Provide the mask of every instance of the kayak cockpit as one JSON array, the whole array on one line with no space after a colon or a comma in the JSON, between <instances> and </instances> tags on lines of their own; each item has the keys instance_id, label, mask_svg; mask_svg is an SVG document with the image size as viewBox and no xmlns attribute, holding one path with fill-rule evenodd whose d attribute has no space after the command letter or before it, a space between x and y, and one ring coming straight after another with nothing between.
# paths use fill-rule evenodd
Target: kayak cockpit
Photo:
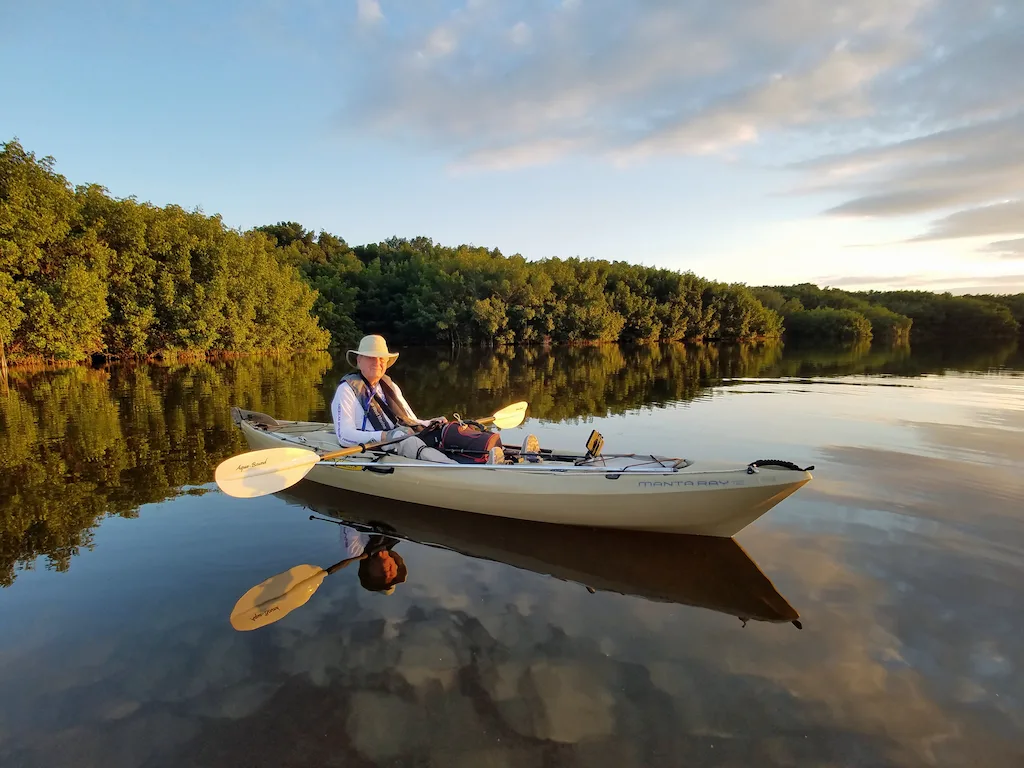
<instances>
[{"instance_id":1,"label":"kayak cockpit","mask_svg":"<svg viewBox=\"0 0 1024 768\"><path fill-rule=\"evenodd\" d=\"M517 446L504 446L504 451L511 464L570 468L587 470L621 472L637 471L656 472L674 472L689 466L693 463L687 459L649 454L602 454L594 457L590 453L544 448L527 458L520 457L521 448ZM283 443L309 448L323 454L336 451L341 447L330 424L319 422L290 421L278 420L266 414L232 407L232 418L236 425L244 423L257 430L273 434ZM362 460L379 461L386 452L367 448ZM334 463L349 464L356 463L350 459ZM427 463L413 460L414 465Z\"/></svg>"}]
</instances>

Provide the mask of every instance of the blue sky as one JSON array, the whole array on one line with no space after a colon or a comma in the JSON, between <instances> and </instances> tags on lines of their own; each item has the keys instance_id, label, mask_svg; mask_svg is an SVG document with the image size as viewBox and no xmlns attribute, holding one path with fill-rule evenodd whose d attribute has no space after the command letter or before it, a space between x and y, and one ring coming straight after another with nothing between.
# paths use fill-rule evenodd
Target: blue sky
<instances>
[{"instance_id":1,"label":"blue sky","mask_svg":"<svg viewBox=\"0 0 1024 768\"><path fill-rule=\"evenodd\" d=\"M615 259L693 271L710 278L754 284L807 281L844 287L915 287L959 291L1024 291L1024 2L979 0L733 0L727 4L700 0L537 0L515 3L492 0L258 0L210 4L195 2L0 0L0 141L16 137L37 155L51 155L71 183L100 182L114 194L220 213L229 226L244 228L287 219L340 235L353 244L421 234L448 245L473 243L532 258L576 256Z\"/></svg>"}]
</instances>

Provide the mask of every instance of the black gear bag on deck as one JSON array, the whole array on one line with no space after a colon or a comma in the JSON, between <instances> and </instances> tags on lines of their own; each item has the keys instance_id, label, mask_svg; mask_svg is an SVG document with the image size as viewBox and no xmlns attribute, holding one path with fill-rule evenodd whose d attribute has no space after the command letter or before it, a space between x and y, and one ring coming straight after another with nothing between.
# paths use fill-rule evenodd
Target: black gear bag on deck
<instances>
[{"instance_id":1,"label":"black gear bag on deck","mask_svg":"<svg viewBox=\"0 0 1024 768\"><path fill-rule=\"evenodd\" d=\"M487 463L489 450L502 445L499 433L486 431L471 422L452 422L442 427L438 449L460 463Z\"/></svg>"}]
</instances>

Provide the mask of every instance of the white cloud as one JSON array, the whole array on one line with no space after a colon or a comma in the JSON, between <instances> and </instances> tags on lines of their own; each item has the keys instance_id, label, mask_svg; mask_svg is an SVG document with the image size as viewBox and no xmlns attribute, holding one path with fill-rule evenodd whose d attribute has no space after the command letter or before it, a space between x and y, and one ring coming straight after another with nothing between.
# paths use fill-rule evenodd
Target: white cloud
<instances>
[{"instance_id":1,"label":"white cloud","mask_svg":"<svg viewBox=\"0 0 1024 768\"><path fill-rule=\"evenodd\" d=\"M857 53L841 48L834 51L806 71L789 74L774 74L750 88L704 108L699 112L654 132L618 153L618 158L676 153L699 154L719 153L736 145L755 142L766 131L863 116L872 112L873 108L866 97L865 86L874 78L901 59L905 52L893 48Z\"/></svg>"},{"instance_id":2,"label":"white cloud","mask_svg":"<svg viewBox=\"0 0 1024 768\"><path fill-rule=\"evenodd\" d=\"M426 38L425 45L423 52L428 55L434 57L445 57L452 53L456 48L458 44L458 39L454 30L446 26L439 26L432 30Z\"/></svg>"},{"instance_id":3,"label":"white cloud","mask_svg":"<svg viewBox=\"0 0 1024 768\"><path fill-rule=\"evenodd\" d=\"M513 9L493 2L451 11L420 5L393 33L359 56L372 64L356 101L373 128L386 126L462 155L493 147L574 138L609 158L709 151L752 142L766 134L796 127L856 120L878 110L870 95L874 81L916 53L915 36L909 28L926 0L893 4L879 0L842 0L828 4L809 4L802 0L739 0L728 8L655 0L626 4L608 0L575 4L572 14L539 3ZM517 44L512 50L498 43L501 35Z\"/></svg>"},{"instance_id":4,"label":"white cloud","mask_svg":"<svg viewBox=\"0 0 1024 768\"><path fill-rule=\"evenodd\" d=\"M511 29L509 33L510 40L516 45L522 46L528 44L533 36L529 25L519 20Z\"/></svg>"},{"instance_id":5,"label":"white cloud","mask_svg":"<svg viewBox=\"0 0 1024 768\"><path fill-rule=\"evenodd\" d=\"M1015 196L1021 189L1024 166L1024 112L1005 117L938 131L904 141L882 144L838 155L823 157L799 167L821 179L818 189L833 189L855 195L832 209L832 213L862 216L904 215L963 205L979 204Z\"/></svg>"},{"instance_id":6,"label":"white cloud","mask_svg":"<svg viewBox=\"0 0 1024 768\"><path fill-rule=\"evenodd\" d=\"M814 281L818 285L854 290L886 289L895 290L905 289L914 290L947 291L956 294L1014 293L1024 291L1024 274L1011 275L995 274L981 276L968 274L938 276L933 273L907 274L847 275L817 277Z\"/></svg>"},{"instance_id":7,"label":"white cloud","mask_svg":"<svg viewBox=\"0 0 1024 768\"><path fill-rule=\"evenodd\" d=\"M1024 233L1024 200L1012 200L968 209L956 212L934 222L929 231L915 240L930 240Z\"/></svg>"},{"instance_id":8,"label":"white cloud","mask_svg":"<svg viewBox=\"0 0 1024 768\"><path fill-rule=\"evenodd\" d=\"M1024 237L1019 239L1003 240L990 243L980 250L996 254L1003 258L1010 259L1024 259Z\"/></svg>"},{"instance_id":9,"label":"white cloud","mask_svg":"<svg viewBox=\"0 0 1024 768\"><path fill-rule=\"evenodd\" d=\"M509 147L484 149L470 153L452 165L452 171L459 172L481 170L511 170L545 164L572 153L585 149L585 145L576 139L555 139L543 140L528 144L517 144Z\"/></svg>"},{"instance_id":10,"label":"white cloud","mask_svg":"<svg viewBox=\"0 0 1024 768\"><path fill-rule=\"evenodd\" d=\"M357 0L357 17L360 23L368 25L378 23L384 20L384 15L378 0Z\"/></svg>"},{"instance_id":11,"label":"white cloud","mask_svg":"<svg viewBox=\"0 0 1024 768\"><path fill-rule=\"evenodd\" d=\"M347 101L364 122L356 128L445 151L456 168L510 169L582 154L617 164L655 161L669 155L724 155L728 160L788 167L807 179L795 192L832 197L831 214L860 217L932 216L936 232L955 212L1024 197L1024 93L1017 74L1024 70L1024 3L947 0L836 0L824 4L802 0L736 0L727 5L663 0L565 2L560 4L471 2L455 9L443 4L403 4L403 18L355 53L370 66Z\"/></svg>"}]
</instances>

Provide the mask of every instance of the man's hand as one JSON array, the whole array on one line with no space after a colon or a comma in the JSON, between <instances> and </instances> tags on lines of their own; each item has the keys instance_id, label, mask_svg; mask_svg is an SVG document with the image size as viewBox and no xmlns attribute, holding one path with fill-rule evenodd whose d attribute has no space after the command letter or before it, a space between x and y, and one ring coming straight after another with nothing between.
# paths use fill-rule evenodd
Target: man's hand
<instances>
[{"instance_id":1,"label":"man's hand","mask_svg":"<svg viewBox=\"0 0 1024 768\"><path fill-rule=\"evenodd\" d=\"M427 428L439 428L444 426L449 422L445 416L440 416L430 421Z\"/></svg>"},{"instance_id":2,"label":"man's hand","mask_svg":"<svg viewBox=\"0 0 1024 768\"><path fill-rule=\"evenodd\" d=\"M413 435L415 431L411 428L406 426L401 426L391 430L387 434L387 440L391 440L406 436Z\"/></svg>"}]
</instances>

